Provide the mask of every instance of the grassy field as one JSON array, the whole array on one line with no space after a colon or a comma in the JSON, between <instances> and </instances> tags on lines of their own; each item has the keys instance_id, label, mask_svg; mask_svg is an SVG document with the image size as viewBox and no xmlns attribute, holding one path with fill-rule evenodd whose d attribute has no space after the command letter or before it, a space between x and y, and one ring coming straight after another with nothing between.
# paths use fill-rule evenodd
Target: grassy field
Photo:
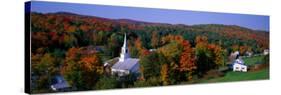
<instances>
[{"instance_id":1,"label":"grassy field","mask_svg":"<svg viewBox=\"0 0 281 95\"><path fill-rule=\"evenodd\" d=\"M218 82L222 82L237 81L252 80L258 80L265 79L269 79L269 68L265 68L267 69L263 69L259 71L251 72L233 72L231 71L227 73L226 74L224 77L217 78L206 80L201 80L200 83Z\"/></svg>"},{"instance_id":2,"label":"grassy field","mask_svg":"<svg viewBox=\"0 0 281 95\"><path fill-rule=\"evenodd\" d=\"M262 63L263 57L264 59L264 55L261 55L259 56L247 57L243 58L244 61L246 65L253 65L257 63Z\"/></svg>"},{"instance_id":3,"label":"grassy field","mask_svg":"<svg viewBox=\"0 0 281 95\"><path fill-rule=\"evenodd\" d=\"M218 82L222 82L239 81L250 80L254 80L269 79L269 67L262 69L258 71L244 72L234 72L230 71L225 74L225 76L217 78L209 79L202 79L197 82L199 83L203 83ZM244 63L248 65L253 65L257 63L261 63L264 57L265 56L253 56L255 57L250 57L244 58L242 59L246 62Z\"/></svg>"}]
</instances>

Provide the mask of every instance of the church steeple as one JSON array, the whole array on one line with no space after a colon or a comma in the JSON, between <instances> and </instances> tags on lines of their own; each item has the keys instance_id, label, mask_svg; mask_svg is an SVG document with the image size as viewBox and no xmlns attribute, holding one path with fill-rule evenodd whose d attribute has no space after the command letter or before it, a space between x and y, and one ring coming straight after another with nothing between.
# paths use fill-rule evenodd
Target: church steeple
<instances>
[{"instance_id":1,"label":"church steeple","mask_svg":"<svg viewBox=\"0 0 281 95\"><path fill-rule=\"evenodd\" d=\"M127 47L126 38L126 33L124 37L123 47L126 48Z\"/></svg>"},{"instance_id":2,"label":"church steeple","mask_svg":"<svg viewBox=\"0 0 281 95\"><path fill-rule=\"evenodd\" d=\"M126 38L126 33L124 37L124 42L122 47L120 56L119 61L120 62L124 62L128 57L129 59L129 53L128 52Z\"/></svg>"}]
</instances>

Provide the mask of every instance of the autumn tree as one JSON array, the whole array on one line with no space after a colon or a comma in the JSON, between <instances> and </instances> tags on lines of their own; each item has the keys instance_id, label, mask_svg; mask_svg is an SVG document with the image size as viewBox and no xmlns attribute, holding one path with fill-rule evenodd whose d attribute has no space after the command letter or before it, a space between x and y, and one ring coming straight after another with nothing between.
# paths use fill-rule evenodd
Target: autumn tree
<instances>
[{"instance_id":1,"label":"autumn tree","mask_svg":"<svg viewBox=\"0 0 281 95\"><path fill-rule=\"evenodd\" d=\"M142 43L141 38L137 38L135 41L135 46L137 49L140 57L142 57L149 54L149 52L143 45L143 41Z\"/></svg>"},{"instance_id":2,"label":"autumn tree","mask_svg":"<svg viewBox=\"0 0 281 95\"><path fill-rule=\"evenodd\" d=\"M247 53L248 47L249 46L244 45L239 47L239 52L241 55L245 55L246 51Z\"/></svg>"},{"instance_id":3,"label":"autumn tree","mask_svg":"<svg viewBox=\"0 0 281 95\"><path fill-rule=\"evenodd\" d=\"M192 73L193 74L195 69L197 68L195 62L195 57L194 52L190 45L188 41L183 41L182 46L183 44L183 52L181 54L180 59L179 70L182 72L188 73L187 76L188 74L188 79L189 81L192 77Z\"/></svg>"},{"instance_id":4,"label":"autumn tree","mask_svg":"<svg viewBox=\"0 0 281 95\"><path fill-rule=\"evenodd\" d=\"M120 84L118 80L116 80L118 79L113 76L104 76L102 77L101 77L97 83L96 82L95 89L103 89L101 90L106 89L112 89L120 87Z\"/></svg>"},{"instance_id":5,"label":"autumn tree","mask_svg":"<svg viewBox=\"0 0 281 95\"><path fill-rule=\"evenodd\" d=\"M159 46L160 41L159 40L160 38L158 33L156 32L158 31L153 31L151 37L152 35L151 40L151 45L153 48L157 48L158 44Z\"/></svg>"},{"instance_id":6,"label":"autumn tree","mask_svg":"<svg viewBox=\"0 0 281 95\"><path fill-rule=\"evenodd\" d=\"M31 35L31 41L32 39L31 43L32 47L31 46L32 50L36 50L37 48L46 47L50 44L49 43L48 34L44 32L32 32Z\"/></svg>"},{"instance_id":7,"label":"autumn tree","mask_svg":"<svg viewBox=\"0 0 281 95\"><path fill-rule=\"evenodd\" d=\"M208 47L209 50L211 51L214 63L215 63L217 68L217 66L221 66L225 64L224 63L225 57L224 59L225 53L223 49L221 49L223 48L218 45L214 44L209 44Z\"/></svg>"},{"instance_id":8,"label":"autumn tree","mask_svg":"<svg viewBox=\"0 0 281 95\"><path fill-rule=\"evenodd\" d=\"M44 53L46 54L40 54L32 55L32 59L31 64L33 66L31 66L33 74L34 77L38 77L36 78L38 79L34 80L34 83L36 83L35 87L32 89L35 89L35 91L39 91L40 93L40 90L44 92L44 91L48 91L49 87L49 85L51 85L52 76L57 75L55 74L59 74L58 73L57 69L58 70L54 65L54 61L55 61L53 56L49 53Z\"/></svg>"},{"instance_id":9,"label":"autumn tree","mask_svg":"<svg viewBox=\"0 0 281 95\"><path fill-rule=\"evenodd\" d=\"M82 57L80 61L78 63L82 65L83 65L83 66L85 70L97 72L98 74L102 74L103 73L102 64L100 57L96 54L88 56L85 57Z\"/></svg>"},{"instance_id":10,"label":"autumn tree","mask_svg":"<svg viewBox=\"0 0 281 95\"><path fill-rule=\"evenodd\" d=\"M92 33L92 37L90 37L94 45L104 45L105 43L106 41L107 43L107 33L104 31L95 31Z\"/></svg>"},{"instance_id":11,"label":"autumn tree","mask_svg":"<svg viewBox=\"0 0 281 95\"><path fill-rule=\"evenodd\" d=\"M184 47L182 44L185 40L181 37L183 36L175 35L169 35L162 38L162 43L165 45L163 46L157 50L160 53L165 57L168 62L167 62L169 66L169 82L172 84L176 83L180 81L181 81L181 73L179 69L180 64L180 57L183 51Z\"/></svg>"},{"instance_id":12,"label":"autumn tree","mask_svg":"<svg viewBox=\"0 0 281 95\"><path fill-rule=\"evenodd\" d=\"M90 54L85 54L81 55L82 51L80 48L71 48L67 51L66 56L66 61L64 65L63 66L62 73L65 77L68 82L74 87L77 87L78 90L82 90L93 89L94 87L96 82L98 81L99 77L103 72L103 67L102 62L99 56L95 52Z\"/></svg>"},{"instance_id":13,"label":"autumn tree","mask_svg":"<svg viewBox=\"0 0 281 95\"><path fill-rule=\"evenodd\" d=\"M168 64L163 64L161 67L161 80L163 85L168 85L169 83L169 72L168 68L169 70Z\"/></svg>"},{"instance_id":14,"label":"autumn tree","mask_svg":"<svg viewBox=\"0 0 281 95\"><path fill-rule=\"evenodd\" d=\"M153 52L140 58L140 65L141 77L141 81L145 81L143 82L137 82L136 86L137 84L138 86L143 85L151 85L156 86L162 84L162 79L161 81L162 73L161 75L162 66L163 64L167 64L168 62L166 58L165 58L163 54L155 52ZM168 77L166 77L167 80L164 81L168 81L168 78ZM170 74L168 72L168 70L166 74ZM146 84L146 83L150 83L151 84Z\"/></svg>"},{"instance_id":15,"label":"autumn tree","mask_svg":"<svg viewBox=\"0 0 281 95\"><path fill-rule=\"evenodd\" d=\"M231 46L232 50L232 52L239 51L239 45L235 44Z\"/></svg>"},{"instance_id":16,"label":"autumn tree","mask_svg":"<svg viewBox=\"0 0 281 95\"><path fill-rule=\"evenodd\" d=\"M155 86L161 86L161 82L160 82L158 77L152 77L150 78L145 80L135 81L134 83L134 87L142 87Z\"/></svg>"},{"instance_id":17,"label":"autumn tree","mask_svg":"<svg viewBox=\"0 0 281 95\"><path fill-rule=\"evenodd\" d=\"M66 31L71 33L76 31L76 26L70 25L72 26L68 26L64 27L67 29L65 29Z\"/></svg>"},{"instance_id":18,"label":"autumn tree","mask_svg":"<svg viewBox=\"0 0 281 95\"><path fill-rule=\"evenodd\" d=\"M197 72L199 76L201 76L213 66L210 65L214 65L213 64L211 60L211 53L208 49L208 40L206 36L197 36L195 42L196 42L195 51L196 58L197 68Z\"/></svg>"},{"instance_id":19,"label":"autumn tree","mask_svg":"<svg viewBox=\"0 0 281 95\"><path fill-rule=\"evenodd\" d=\"M103 73L103 67L102 62L100 58L97 54L93 54L93 55L86 56L81 58L81 60L77 63L80 65L82 65L82 70L83 74L82 72L83 81L85 82L84 87L87 87L89 89L93 89L94 85L95 85L99 78Z\"/></svg>"},{"instance_id":20,"label":"autumn tree","mask_svg":"<svg viewBox=\"0 0 281 95\"><path fill-rule=\"evenodd\" d=\"M167 44L173 41L175 41L179 43L183 42L184 40L184 38L180 35L172 35L170 34L161 38L161 44Z\"/></svg>"},{"instance_id":21,"label":"autumn tree","mask_svg":"<svg viewBox=\"0 0 281 95\"><path fill-rule=\"evenodd\" d=\"M82 31L87 32L91 29L90 28L88 25L80 25L79 27Z\"/></svg>"},{"instance_id":22,"label":"autumn tree","mask_svg":"<svg viewBox=\"0 0 281 95\"><path fill-rule=\"evenodd\" d=\"M175 62L179 60L179 57L182 51L182 47L178 42L174 41L173 41L168 44L158 49L158 52L162 53L170 62L174 61Z\"/></svg>"},{"instance_id":23,"label":"autumn tree","mask_svg":"<svg viewBox=\"0 0 281 95\"><path fill-rule=\"evenodd\" d=\"M107 51L111 54L108 54L112 57L114 57L119 56L120 50L121 45L122 47L122 43L120 43L119 39L120 41L120 37L115 33L113 33L110 37L108 41L108 42L107 46L109 50Z\"/></svg>"},{"instance_id":24,"label":"autumn tree","mask_svg":"<svg viewBox=\"0 0 281 95\"><path fill-rule=\"evenodd\" d=\"M68 82L72 87L76 87L80 89L83 87L83 83L82 79L83 80L82 74L81 70L82 72L82 66L78 64L78 62L80 59L81 54L80 53L80 49L78 48L70 48L66 53L65 63L64 64L61 71L63 75Z\"/></svg>"},{"instance_id":25,"label":"autumn tree","mask_svg":"<svg viewBox=\"0 0 281 95\"><path fill-rule=\"evenodd\" d=\"M63 37L63 43L66 48L68 48L73 47L77 45L77 39L74 35L69 33L70 34L65 34Z\"/></svg>"},{"instance_id":26,"label":"autumn tree","mask_svg":"<svg viewBox=\"0 0 281 95\"><path fill-rule=\"evenodd\" d=\"M197 67L197 71L199 75L200 76L201 76L207 71L211 69L218 68L216 67L220 66L224 64L224 59L225 53L223 49L218 45L214 44L209 44L208 42L208 38L205 36L197 36L196 39L196 44L195 51Z\"/></svg>"},{"instance_id":27,"label":"autumn tree","mask_svg":"<svg viewBox=\"0 0 281 95\"><path fill-rule=\"evenodd\" d=\"M158 54L155 52L144 56L140 58L140 64L142 69L143 67L143 74L145 79L152 77L159 76L160 74L160 67L161 69L160 65L161 67L160 61L158 57Z\"/></svg>"},{"instance_id":28,"label":"autumn tree","mask_svg":"<svg viewBox=\"0 0 281 95\"><path fill-rule=\"evenodd\" d=\"M130 57L135 58L137 58L139 53L138 49L134 46L133 45L129 45L128 48L130 53Z\"/></svg>"}]
</instances>

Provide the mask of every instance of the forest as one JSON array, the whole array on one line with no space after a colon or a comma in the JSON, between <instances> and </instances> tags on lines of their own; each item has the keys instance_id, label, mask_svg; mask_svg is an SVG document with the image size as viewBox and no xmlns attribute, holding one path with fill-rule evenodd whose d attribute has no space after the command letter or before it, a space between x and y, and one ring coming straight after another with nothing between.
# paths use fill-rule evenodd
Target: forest
<instances>
[{"instance_id":1,"label":"forest","mask_svg":"<svg viewBox=\"0 0 281 95\"><path fill-rule=\"evenodd\" d=\"M248 51L254 54L261 54L265 49L269 49L269 31L255 30L235 25L210 24L190 25L176 24L158 23L154 23L124 19L113 19L91 16L80 15L66 12L49 13L43 14L44 13L31 12L31 67L33 82L32 93L51 92L50 87L54 76L58 75L62 75L71 86L73 91L107 89L157 86L195 83L206 76L210 71L219 69L225 66L232 61L229 57L234 51L239 51L241 56L246 56ZM103 64L106 61L119 56L124 39L124 34L127 34L127 40L130 56L136 58L140 58L140 67L141 73L139 79L134 79L129 75L122 79L107 74ZM269 63L268 56L261 59L261 63Z\"/></svg>"}]
</instances>

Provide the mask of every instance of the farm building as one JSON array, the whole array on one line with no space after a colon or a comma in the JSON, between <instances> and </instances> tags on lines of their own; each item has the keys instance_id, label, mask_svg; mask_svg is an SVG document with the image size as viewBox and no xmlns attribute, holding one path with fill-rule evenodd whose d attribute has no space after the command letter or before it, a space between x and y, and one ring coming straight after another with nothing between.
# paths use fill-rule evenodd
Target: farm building
<instances>
[{"instance_id":1,"label":"farm building","mask_svg":"<svg viewBox=\"0 0 281 95\"><path fill-rule=\"evenodd\" d=\"M264 55L268 55L269 53L269 49L265 49L263 53Z\"/></svg>"},{"instance_id":2,"label":"farm building","mask_svg":"<svg viewBox=\"0 0 281 95\"><path fill-rule=\"evenodd\" d=\"M241 57L237 59L236 59L233 64L233 71L238 71L247 72L247 67L244 63L244 62L241 58Z\"/></svg>"}]
</instances>

